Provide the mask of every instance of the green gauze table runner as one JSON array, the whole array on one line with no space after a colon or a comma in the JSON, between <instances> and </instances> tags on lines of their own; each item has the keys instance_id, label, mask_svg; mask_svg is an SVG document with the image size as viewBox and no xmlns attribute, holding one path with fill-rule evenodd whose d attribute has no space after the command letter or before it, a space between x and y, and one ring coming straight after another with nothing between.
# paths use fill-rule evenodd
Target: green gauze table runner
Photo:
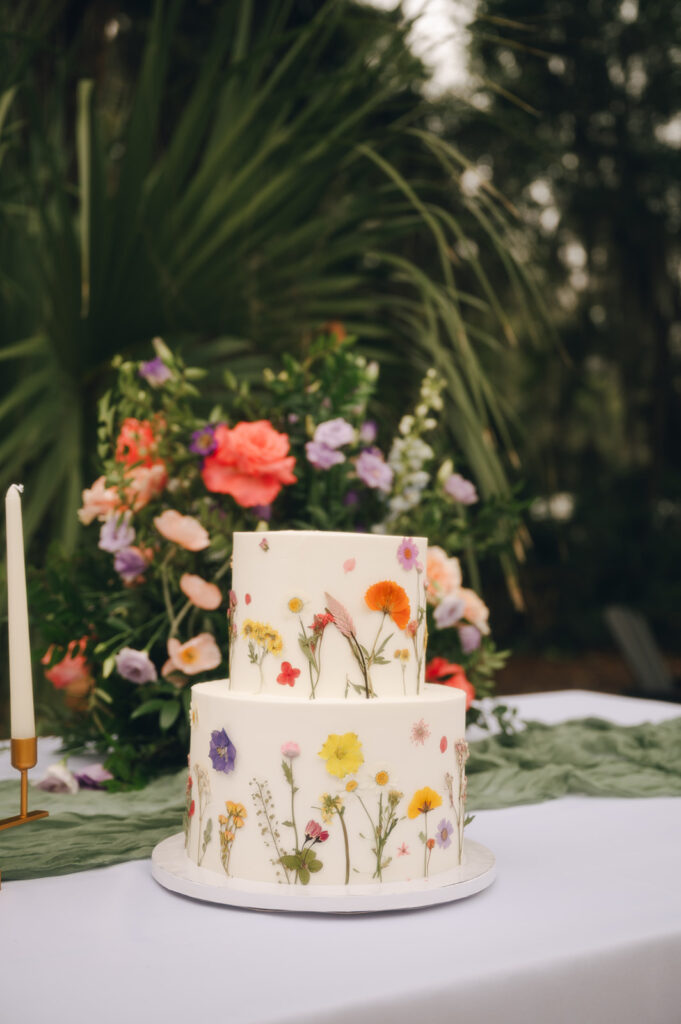
<instances>
[{"instance_id":1,"label":"green gauze table runner","mask_svg":"<svg viewBox=\"0 0 681 1024\"><path fill-rule=\"evenodd\" d=\"M469 811L499 808L544 801L570 793L607 797L681 796L681 716L661 723L622 727L597 719L583 719L552 726L533 723L511 737L491 737L472 744L467 765ZM85 790L75 795L53 794L30 788L29 809L48 809L50 818L0 833L0 868L3 880L24 879L69 873L147 857L159 841L181 830L186 774L186 770L152 782L142 791L119 793ZM17 813L18 779L0 783L0 818Z\"/></svg>"}]
</instances>

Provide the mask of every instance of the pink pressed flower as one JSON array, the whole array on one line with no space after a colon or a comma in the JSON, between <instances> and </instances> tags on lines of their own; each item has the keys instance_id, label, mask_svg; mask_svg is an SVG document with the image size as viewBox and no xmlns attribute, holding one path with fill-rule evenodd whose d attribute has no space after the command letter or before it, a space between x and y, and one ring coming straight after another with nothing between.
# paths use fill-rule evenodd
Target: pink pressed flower
<instances>
[{"instance_id":1,"label":"pink pressed flower","mask_svg":"<svg viewBox=\"0 0 681 1024\"><path fill-rule=\"evenodd\" d=\"M409 855L410 851L406 843L402 843L398 848L397 852L397 856L402 856Z\"/></svg>"},{"instance_id":2,"label":"pink pressed flower","mask_svg":"<svg viewBox=\"0 0 681 1024\"><path fill-rule=\"evenodd\" d=\"M440 741L440 749L442 753L445 753L447 749L448 745L448 741L446 737L447 736L443 736Z\"/></svg>"},{"instance_id":3,"label":"pink pressed flower","mask_svg":"<svg viewBox=\"0 0 681 1024\"><path fill-rule=\"evenodd\" d=\"M397 551L397 559L405 570L410 570L415 567L419 551L412 538L404 538Z\"/></svg>"},{"instance_id":4,"label":"pink pressed flower","mask_svg":"<svg viewBox=\"0 0 681 1024\"><path fill-rule=\"evenodd\" d=\"M424 719L421 719L412 726L411 735L411 741L417 745L424 745L425 741L429 738L431 734L428 726Z\"/></svg>"},{"instance_id":5,"label":"pink pressed flower","mask_svg":"<svg viewBox=\"0 0 681 1024\"><path fill-rule=\"evenodd\" d=\"M411 619L407 624L405 628L407 635L411 637L415 637L418 630L418 623L416 619Z\"/></svg>"},{"instance_id":6,"label":"pink pressed flower","mask_svg":"<svg viewBox=\"0 0 681 1024\"><path fill-rule=\"evenodd\" d=\"M305 827L305 834L307 838L313 840L321 837L323 830L321 824L318 823L311 819Z\"/></svg>"},{"instance_id":7,"label":"pink pressed flower","mask_svg":"<svg viewBox=\"0 0 681 1024\"><path fill-rule=\"evenodd\" d=\"M244 598L245 602L246 605L250 605L252 598L250 594L246 593Z\"/></svg>"},{"instance_id":8,"label":"pink pressed flower","mask_svg":"<svg viewBox=\"0 0 681 1024\"><path fill-rule=\"evenodd\" d=\"M343 564L343 569L345 573L351 572L355 569L356 563L356 558L348 558Z\"/></svg>"},{"instance_id":9,"label":"pink pressed flower","mask_svg":"<svg viewBox=\"0 0 681 1024\"><path fill-rule=\"evenodd\" d=\"M185 573L181 577L179 582L180 588L191 603L202 610L216 610L222 602L222 595L220 589L214 584L210 583L197 575Z\"/></svg>"},{"instance_id":10,"label":"pink pressed flower","mask_svg":"<svg viewBox=\"0 0 681 1024\"><path fill-rule=\"evenodd\" d=\"M281 747L281 752L284 757L290 760L297 758L300 754L300 748L298 744L292 741L287 741Z\"/></svg>"},{"instance_id":11,"label":"pink pressed flower","mask_svg":"<svg viewBox=\"0 0 681 1024\"><path fill-rule=\"evenodd\" d=\"M119 497L115 487L106 487L106 481L104 476L100 476L92 485L91 489L85 489L82 493L83 506L78 511L78 518L82 524L89 525L96 519L103 522L116 510L119 504Z\"/></svg>"},{"instance_id":12,"label":"pink pressed flower","mask_svg":"<svg viewBox=\"0 0 681 1024\"><path fill-rule=\"evenodd\" d=\"M188 813L189 817L193 816L195 812L195 802L196 801L192 800L189 809Z\"/></svg>"},{"instance_id":13,"label":"pink pressed flower","mask_svg":"<svg viewBox=\"0 0 681 1024\"><path fill-rule=\"evenodd\" d=\"M174 510L166 510L161 515L154 518L154 525L165 539L187 550L195 552L203 550L209 546L210 538L208 533L196 518L179 513Z\"/></svg>"},{"instance_id":14,"label":"pink pressed flower","mask_svg":"<svg viewBox=\"0 0 681 1024\"><path fill-rule=\"evenodd\" d=\"M165 677L176 670L187 675L195 675L218 667L222 661L222 656L213 636L208 633L202 633L183 644L175 638L169 638L167 646L169 658L162 669L162 673Z\"/></svg>"}]
</instances>

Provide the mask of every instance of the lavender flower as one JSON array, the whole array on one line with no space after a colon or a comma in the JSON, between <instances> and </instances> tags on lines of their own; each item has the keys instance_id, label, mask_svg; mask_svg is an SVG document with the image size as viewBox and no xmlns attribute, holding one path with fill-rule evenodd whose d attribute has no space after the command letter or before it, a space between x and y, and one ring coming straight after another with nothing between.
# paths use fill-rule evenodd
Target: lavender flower
<instances>
[{"instance_id":1,"label":"lavender flower","mask_svg":"<svg viewBox=\"0 0 681 1024\"><path fill-rule=\"evenodd\" d=\"M114 560L114 569L120 575L124 582L129 583L133 582L141 576L146 569L148 564L138 548L132 547L130 548L122 548L115 553Z\"/></svg>"},{"instance_id":2,"label":"lavender flower","mask_svg":"<svg viewBox=\"0 0 681 1024\"><path fill-rule=\"evenodd\" d=\"M462 649L465 654L469 654L480 647L481 639L481 633L474 625L464 624L459 627L458 631Z\"/></svg>"},{"instance_id":3,"label":"lavender flower","mask_svg":"<svg viewBox=\"0 0 681 1024\"><path fill-rule=\"evenodd\" d=\"M330 448L336 449L352 442L355 437L355 430L347 421L340 417L320 423L316 428L313 437L313 441L319 444L325 445Z\"/></svg>"},{"instance_id":4,"label":"lavender flower","mask_svg":"<svg viewBox=\"0 0 681 1024\"><path fill-rule=\"evenodd\" d=\"M140 651L127 647L122 649L116 656L115 661L116 670L120 676L131 682L140 685L157 680L157 671L146 651Z\"/></svg>"},{"instance_id":5,"label":"lavender flower","mask_svg":"<svg viewBox=\"0 0 681 1024\"><path fill-rule=\"evenodd\" d=\"M440 629L450 627L456 624L461 618L465 609L465 601L455 593L444 597L440 604L436 608L434 612L434 618L436 626Z\"/></svg>"},{"instance_id":6,"label":"lavender flower","mask_svg":"<svg viewBox=\"0 0 681 1024\"><path fill-rule=\"evenodd\" d=\"M326 470L337 464L345 462L345 456L340 452L332 448L325 444L313 440L306 443L305 447L307 459L315 468Z\"/></svg>"},{"instance_id":7,"label":"lavender flower","mask_svg":"<svg viewBox=\"0 0 681 1024\"><path fill-rule=\"evenodd\" d=\"M439 847L446 850L451 844L451 838L454 832L454 828L451 822L443 818L437 827L435 839Z\"/></svg>"},{"instance_id":8,"label":"lavender flower","mask_svg":"<svg viewBox=\"0 0 681 1024\"><path fill-rule=\"evenodd\" d=\"M418 566L419 564L417 561L419 550L412 537L404 538L397 551L397 559L405 570L410 570L415 566L419 572Z\"/></svg>"},{"instance_id":9,"label":"lavender flower","mask_svg":"<svg viewBox=\"0 0 681 1024\"><path fill-rule=\"evenodd\" d=\"M56 764L50 765L45 776L41 781L36 784L38 788L47 792L60 793L69 793L73 794L77 793L79 788L77 780L73 773L66 766L65 760Z\"/></svg>"},{"instance_id":10,"label":"lavender flower","mask_svg":"<svg viewBox=\"0 0 681 1024\"><path fill-rule=\"evenodd\" d=\"M256 505L251 507L251 512L260 520L270 521L272 513L272 507L270 503L266 505Z\"/></svg>"},{"instance_id":11,"label":"lavender flower","mask_svg":"<svg viewBox=\"0 0 681 1024\"><path fill-rule=\"evenodd\" d=\"M209 424L192 433L191 440L188 447L192 453L202 456L207 456L213 453L217 447L217 442L215 438L215 428Z\"/></svg>"},{"instance_id":12,"label":"lavender flower","mask_svg":"<svg viewBox=\"0 0 681 1024\"><path fill-rule=\"evenodd\" d=\"M98 546L101 550L114 554L122 549L131 547L135 539L135 530L130 524L130 513L126 513L122 518L117 515L108 516L101 528Z\"/></svg>"},{"instance_id":13,"label":"lavender flower","mask_svg":"<svg viewBox=\"0 0 681 1024\"><path fill-rule=\"evenodd\" d=\"M359 433L359 440L362 444L371 445L375 442L377 435L377 425L375 421L371 420L367 420L361 425Z\"/></svg>"},{"instance_id":14,"label":"lavender flower","mask_svg":"<svg viewBox=\"0 0 681 1024\"><path fill-rule=\"evenodd\" d=\"M444 482L444 491L461 504L466 505L471 505L477 503L479 499L475 485L471 481L467 480L459 474L454 473Z\"/></svg>"},{"instance_id":15,"label":"lavender flower","mask_svg":"<svg viewBox=\"0 0 681 1024\"><path fill-rule=\"evenodd\" d=\"M381 453L376 451L367 449L361 453L356 463L357 475L367 487L389 493L392 486L394 475L393 470L385 461Z\"/></svg>"},{"instance_id":16,"label":"lavender flower","mask_svg":"<svg viewBox=\"0 0 681 1024\"><path fill-rule=\"evenodd\" d=\"M353 490L349 490L345 495L341 503L346 507L355 507L359 502L359 496L357 492Z\"/></svg>"},{"instance_id":17,"label":"lavender flower","mask_svg":"<svg viewBox=\"0 0 681 1024\"><path fill-rule=\"evenodd\" d=\"M91 789L101 789L105 788L103 784L111 780L115 777L101 764L97 763L80 772L74 773L77 781L80 788Z\"/></svg>"},{"instance_id":18,"label":"lavender flower","mask_svg":"<svg viewBox=\"0 0 681 1024\"><path fill-rule=\"evenodd\" d=\"M157 356L152 360L142 363L139 369L139 376L146 380L152 387L157 388L162 387L172 376L172 372L168 366Z\"/></svg>"},{"instance_id":19,"label":"lavender flower","mask_svg":"<svg viewBox=\"0 0 681 1024\"><path fill-rule=\"evenodd\" d=\"M209 755L214 769L221 772L228 773L234 770L236 755L236 750L224 729L212 731L209 751Z\"/></svg>"}]
</instances>

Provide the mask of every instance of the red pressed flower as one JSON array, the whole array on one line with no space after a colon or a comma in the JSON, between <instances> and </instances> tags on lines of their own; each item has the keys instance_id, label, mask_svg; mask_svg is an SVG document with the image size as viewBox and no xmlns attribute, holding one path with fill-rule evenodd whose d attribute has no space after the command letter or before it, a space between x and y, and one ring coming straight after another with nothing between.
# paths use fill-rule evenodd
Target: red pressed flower
<instances>
[{"instance_id":1,"label":"red pressed flower","mask_svg":"<svg viewBox=\"0 0 681 1024\"><path fill-rule=\"evenodd\" d=\"M190 817L194 815L195 811L195 802L193 799L190 805L188 813Z\"/></svg>"},{"instance_id":2,"label":"red pressed flower","mask_svg":"<svg viewBox=\"0 0 681 1024\"><path fill-rule=\"evenodd\" d=\"M316 615L315 613L312 625L309 627L311 631L318 633L322 633L326 626L334 621L333 615L329 613L321 613Z\"/></svg>"},{"instance_id":3,"label":"red pressed flower","mask_svg":"<svg viewBox=\"0 0 681 1024\"><path fill-rule=\"evenodd\" d=\"M440 749L442 753L446 752L448 746L448 742L446 736L441 737L440 745Z\"/></svg>"},{"instance_id":4,"label":"red pressed flower","mask_svg":"<svg viewBox=\"0 0 681 1024\"><path fill-rule=\"evenodd\" d=\"M435 839L431 838L427 840L426 845L429 850L433 849L435 845Z\"/></svg>"},{"instance_id":5,"label":"red pressed flower","mask_svg":"<svg viewBox=\"0 0 681 1024\"><path fill-rule=\"evenodd\" d=\"M277 682L282 685L288 685L293 687L297 678L300 674L300 669L293 668L289 662L283 661L281 668L281 672L277 677Z\"/></svg>"},{"instance_id":6,"label":"red pressed flower","mask_svg":"<svg viewBox=\"0 0 681 1024\"><path fill-rule=\"evenodd\" d=\"M434 657L426 666L425 678L427 682L435 683L463 690L466 696L466 710L469 709L475 696L475 691L473 686L467 678L464 669L459 664L448 662L444 657Z\"/></svg>"},{"instance_id":7,"label":"red pressed flower","mask_svg":"<svg viewBox=\"0 0 681 1024\"><path fill-rule=\"evenodd\" d=\"M318 837L318 842L323 842L327 840L329 836L329 832L327 830L323 830Z\"/></svg>"}]
</instances>

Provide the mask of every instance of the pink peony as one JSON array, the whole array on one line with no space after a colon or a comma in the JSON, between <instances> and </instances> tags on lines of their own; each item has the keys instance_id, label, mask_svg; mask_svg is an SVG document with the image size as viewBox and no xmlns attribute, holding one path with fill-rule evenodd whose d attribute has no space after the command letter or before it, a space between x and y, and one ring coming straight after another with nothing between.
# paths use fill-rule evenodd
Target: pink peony
<instances>
[{"instance_id":1,"label":"pink peony","mask_svg":"<svg viewBox=\"0 0 681 1024\"><path fill-rule=\"evenodd\" d=\"M151 466L138 466L126 472L124 492L126 497L127 506L134 511L138 511L146 506L153 499L161 494L165 488L168 480L166 468L162 460L158 460Z\"/></svg>"},{"instance_id":2,"label":"pink peony","mask_svg":"<svg viewBox=\"0 0 681 1024\"><path fill-rule=\"evenodd\" d=\"M196 518L184 515L174 510L166 510L161 515L154 518L154 525L164 538L190 551L201 551L210 545L210 538L208 533Z\"/></svg>"},{"instance_id":3,"label":"pink peony","mask_svg":"<svg viewBox=\"0 0 681 1024\"><path fill-rule=\"evenodd\" d=\"M243 508L269 504L277 497L283 485L296 483L297 479L293 473L296 457L288 455L290 444L288 435L276 431L267 419L253 422L240 422L232 430L222 423L215 428L216 451L204 459L202 474L203 481L209 491L228 494Z\"/></svg>"},{"instance_id":4,"label":"pink peony","mask_svg":"<svg viewBox=\"0 0 681 1024\"><path fill-rule=\"evenodd\" d=\"M169 657L162 670L162 674L166 676L175 671L188 675L195 675L218 667L222 661L222 656L213 636L208 633L201 633L183 644L175 638L170 638L167 643Z\"/></svg>"},{"instance_id":5,"label":"pink peony","mask_svg":"<svg viewBox=\"0 0 681 1024\"><path fill-rule=\"evenodd\" d=\"M216 610L222 602L222 593L217 586L196 575L185 573L181 577L179 582L180 588L191 603L204 610Z\"/></svg>"},{"instance_id":6,"label":"pink peony","mask_svg":"<svg viewBox=\"0 0 681 1024\"><path fill-rule=\"evenodd\" d=\"M455 556L450 558L442 548L437 546L427 548L426 565L426 575L427 579L426 590L427 599L430 604L435 604L461 587L462 577L459 561Z\"/></svg>"},{"instance_id":7,"label":"pink peony","mask_svg":"<svg viewBox=\"0 0 681 1024\"><path fill-rule=\"evenodd\" d=\"M464 609L461 617L474 626L483 634L489 634L490 628L488 623L489 615L489 609L479 596L472 589L460 588L459 595L464 602Z\"/></svg>"},{"instance_id":8,"label":"pink peony","mask_svg":"<svg viewBox=\"0 0 681 1024\"><path fill-rule=\"evenodd\" d=\"M115 487L106 487L106 480L104 476L100 476L92 485L91 489L85 489L82 493L83 506L78 511L78 518L83 525L89 525L96 519L103 522L116 510L119 503L118 493Z\"/></svg>"}]
</instances>

